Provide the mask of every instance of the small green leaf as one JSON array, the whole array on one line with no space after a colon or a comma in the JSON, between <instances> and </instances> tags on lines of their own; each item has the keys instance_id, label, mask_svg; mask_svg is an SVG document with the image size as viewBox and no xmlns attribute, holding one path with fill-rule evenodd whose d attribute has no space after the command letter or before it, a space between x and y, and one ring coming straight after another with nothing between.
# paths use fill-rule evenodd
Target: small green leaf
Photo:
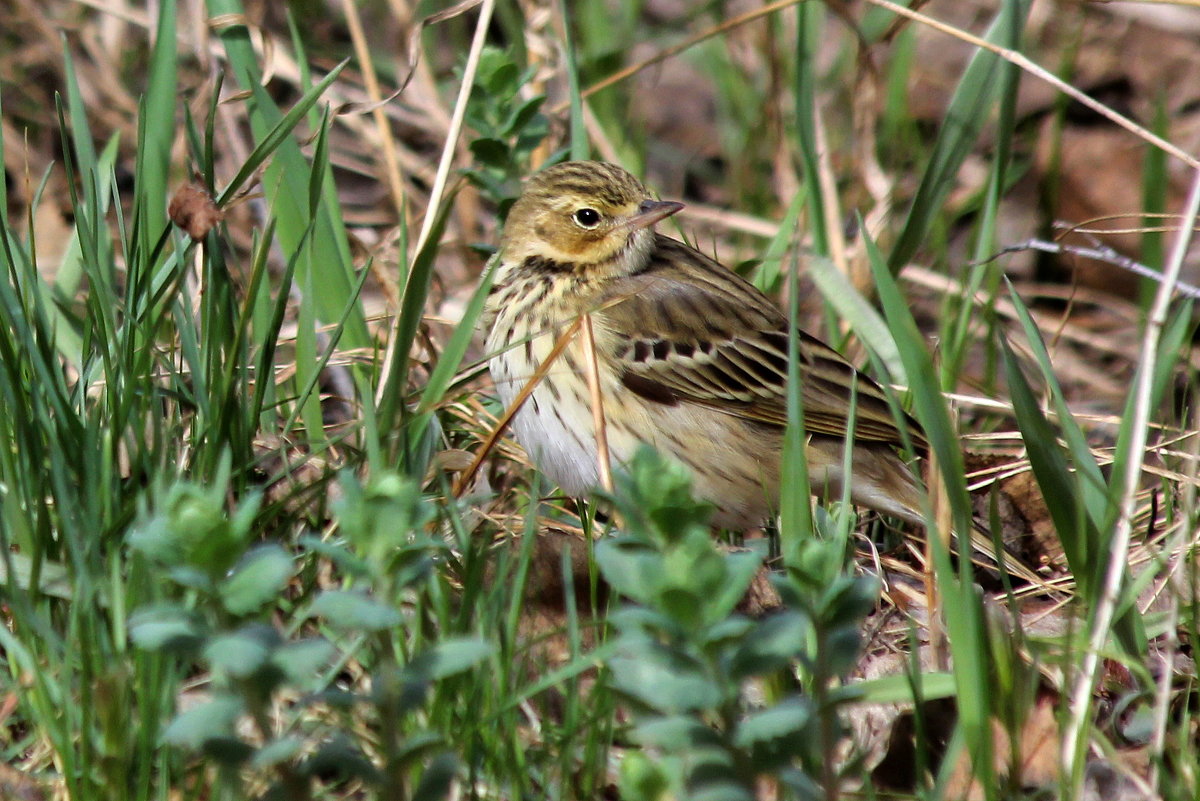
<instances>
[{"instance_id":1,"label":"small green leaf","mask_svg":"<svg viewBox=\"0 0 1200 801\"><path fill-rule=\"evenodd\" d=\"M618 781L619 797L631 801L659 801L665 797L670 782L665 770L654 760L641 751L628 750L621 761Z\"/></svg>"},{"instance_id":2,"label":"small green leaf","mask_svg":"<svg viewBox=\"0 0 1200 801\"><path fill-rule=\"evenodd\" d=\"M743 748L748 748L758 744L797 736L808 724L812 716L812 707L806 700L798 698L789 698L770 707L749 715L738 725L734 734L734 743Z\"/></svg>"},{"instance_id":3,"label":"small green leaf","mask_svg":"<svg viewBox=\"0 0 1200 801\"><path fill-rule=\"evenodd\" d=\"M138 647L151 651L165 651L176 652L189 650L197 646L204 634L204 628L198 617L193 613L180 607L164 606L144 608L134 613L130 620L130 635L132 640Z\"/></svg>"},{"instance_id":4,"label":"small green leaf","mask_svg":"<svg viewBox=\"0 0 1200 801\"><path fill-rule=\"evenodd\" d=\"M542 94L516 105L507 120L500 125L500 132L507 136L513 136L519 134L534 121L545 98Z\"/></svg>"},{"instance_id":5,"label":"small green leaf","mask_svg":"<svg viewBox=\"0 0 1200 801\"><path fill-rule=\"evenodd\" d=\"M724 573L722 582L712 590L706 601L710 623L714 623L729 616L741 602L762 565L762 555L751 551L735 551L719 554L724 564Z\"/></svg>"},{"instance_id":6,"label":"small green leaf","mask_svg":"<svg viewBox=\"0 0 1200 801\"><path fill-rule=\"evenodd\" d=\"M227 695L220 695L181 714L172 721L163 734L163 740L169 744L193 750L200 750L215 741L234 737L235 723L243 711L243 705L240 699Z\"/></svg>"},{"instance_id":7,"label":"small green leaf","mask_svg":"<svg viewBox=\"0 0 1200 801\"><path fill-rule=\"evenodd\" d=\"M466 671L483 661L494 652L496 646L479 638L452 638L439 642L436 646L413 659L407 667L405 672L418 680L435 680Z\"/></svg>"},{"instance_id":8,"label":"small green leaf","mask_svg":"<svg viewBox=\"0 0 1200 801\"><path fill-rule=\"evenodd\" d=\"M268 743L258 750L251 761L252 765L257 768L267 768L290 761L303 751L304 741L300 738L292 736L285 736Z\"/></svg>"},{"instance_id":9,"label":"small green leaf","mask_svg":"<svg viewBox=\"0 0 1200 801\"><path fill-rule=\"evenodd\" d=\"M319 638L312 638L287 643L276 649L271 658L272 663L284 673L291 681L302 684L307 680L311 680L320 670L330 662L336 652L334 646L326 640Z\"/></svg>"},{"instance_id":10,"label":"small green leaf","mask_svg":"<svg viewBox=\"0 0 1200 801\"><path fill-rule=\"evenodd\" d=\"M688 715L669 715L640 722L635 726L637 741L643 745L671 751L686 751L698 748L708 748L717 745L719 741L718 733L695 717Z\"/></svg>"},{"instance_id":11,"label":"small green leaf","mask_svg":"<svg viewBox=\"0 0 1200 801\"><path fill-rule=\"evenodd\" d=\"M625 518L632 532L643 537L655 537L671 541L683 538L692 528L705 526L712 512L712 505L696 500L692 494L691 473L680 464L664 458L647 445L637 451L627 470L619 471L616 478L619 490L612 497Z\"/></svg>"},{"instance_id":12,"label":"small green leaf","mask_svg":"<svg viewBox=\"0 0 1200 801\"><path fill-rule=\"evenodd\" d=\"M369 631L379 631L398 626L402 620L400 612L394 608L370 598L363 593L355 591L327 591L320 594L310 608L310 615L324 617L330 625L342 629L361 629Z\"/></svg>"},{"instance_id":13,"label":"small green leaf","mask_svg":"<svg viewBox=\"0 0 1200 801\"><path fill-rule=\"evenodd\" d=\"M662 571L662 556L640 543L625 539L607 539L595 545L595 561L605 579L613 589L622 595L643 604L650 604L658 593Z\"/></svg>"},{"instance_id":14,"label":"small green leaf","mask_svg":"<svg viewBox=\"0 0 1200 801\"><path fill-rule=\"evenodd\" d=\"M615 657L609 663L613 676L613 684L620 690L642 701L654 709L669 713L716 708L724 699L721 687L705 673L701 666L683 656L658 647L646 640L645 647L630 655Z\"/></svg>"},{"instance_id":15,"label":"small green leaf","mask_svg":"<svg viewBox=\"0 0 1200 801\"><path fill-rule=\"evenodd\" d=\"M487 137L482 137L472 141L468 147L477 161L483 164L496 167L502 167L511 160L511 151L507 144L498 139Z\"/></svg>"},{"instance_id":16,"label":"small green leaf","mask_svg":"<svg viewBox=\"0 0 1200 801\"><path fill-rule=\"evenodd\" d=\"M247 554L235 568L232 574L219 585L218 592L227 611L236 616L243 616L257 611L264 605L275 599L291 578L295 570L294 559L279 545L268 545L256 549Z\"/></svg>"},{"instance_id":17,"label":"small green leaf","mask_svg":"<svg viewBox=\"0 0 1200 801\"><path fill-rule=\"evenodd\" d=\"M824 644L827 668L833 675L840 675L852 670L857 662L862 643L861 636L857 628L853 626L840 626L835 628L826 636Z\"/></svg>"},{"instance_id":18,"label":"small green leaf","mask_svg":"<svg viewBox=\"0 0 1200 801\"><path fill-rule=\"evenodd\" d=\"M732 675L738 678L746 678L771 672L782 668L804 651L812 633L812 626L808 616L798 611L786 610L767 618L749 632L741 646L734 655L729 668Z\"/></svg>"},{"instance_id":19,"label":"small green leaf","mask_svg":"<svg viewBox=\"0 0 1200 801\"><path fill-rule=\"evenodd\" d=\"M689 801L754 801L754 797L747 789L731 779L708 782L688 794Z\"/></svg>"},{"instance_id":20,"label":"small green leaf","mask_svg":"<svg viewBox=\"0 0 1200 801\"><path fill-rule=\"evenodd\" d=\"M377 784L382 778L379 772L358 746L347 737L339 734L328 742L321 745L304 763L305 774L322 777L326 781L336 780L361 779L370 784Z\"/></svg>"},{"instance_id":21,"label":"small green leaf","mask_svg":"<svg viewBox=\"0 0 1200 801\"><path fill-rule=\"evenodd\" d=\"M205 648L203 654L215 670L222 671L236 678L245 678L254 674L264 666L281 640L280 635L272 627L259 625L246 627L238 631L213 638Z\"/></svg>"},{"instance_id":22,"label":"small green leaf","mask_svg":"<svg viewBox=\"0 0 1200 801\"><path fill-rule=\"evenodd\" d=\"M350 551L344 542L327 541L312 535L303 535L297 539L297 543L305 549L319 556L330 560L340 569L354 576L369 576L369 567L365 561Z\"/></svg>"}]
</instances>

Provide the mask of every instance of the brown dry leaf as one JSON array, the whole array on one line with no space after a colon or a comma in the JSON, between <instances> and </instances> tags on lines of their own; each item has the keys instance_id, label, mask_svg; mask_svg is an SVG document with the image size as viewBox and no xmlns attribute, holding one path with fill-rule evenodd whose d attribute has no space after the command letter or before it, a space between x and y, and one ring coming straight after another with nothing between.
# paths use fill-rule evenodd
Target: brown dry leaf
<instances>
[{"instance_id":1,"label":"brown dry leaf","mask_svg":"<svg viewBox=\"0 0 1200 801\"><path fill-rule=\"evenodd\" d=\"M997 509L1002 528L999 534L1009 553L1023 563L1036 569L1049 568L1056 573L1065 567L1061 544L1040 489L1027 463L1025 469L1013 475L999 479L993 486L996 497ZM1021 463L1012 457L990 454L964 452L968 474L986 473L1001 470L1005 465ZM982 491L973 496L974 512L984 521L991 519L991 491Z\"/></svg>"},{"instance_id":2,"label":"brown dry leaf","mask_svg":"<svg viewBox=\"0 0 1200 801\"><path fill-rule=\"evenodd\" d=\"M217 207L209 193L200 184L188 183L179 187L169 202L168 209L168 217L194 240L203 239L213 227L224 219L224 212Z\"/></svg>"},{"instance_id":3,"label":"brown dry leaf","mask_svg":"<svg viewBox=\"0 0 1200 801\"><path fill-rule=\"evenodd\" d=\"M1024 788L1053 788L1057 782L1060 739L1056 714L1056 699L1051 693L1042 693L1028 714L1014 744L1005 729L997 722L993 722L993 768L997 776L1006 777L1009 785ZM974 800L988 797L974 775L969 756L964 750L955 766L946 787L946 797ZM1020 774L1015 779L1011 775L1010 755L1015 755L1019 761L1015 768Z\"/></svg>"}]
</instances>

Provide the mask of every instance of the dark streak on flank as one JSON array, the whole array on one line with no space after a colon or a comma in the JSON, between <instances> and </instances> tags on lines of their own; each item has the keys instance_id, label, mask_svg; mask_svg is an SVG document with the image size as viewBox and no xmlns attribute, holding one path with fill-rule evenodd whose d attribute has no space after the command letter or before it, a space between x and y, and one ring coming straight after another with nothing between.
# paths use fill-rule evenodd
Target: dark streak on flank
<instances>
[{"instance_id":1,"label":"dark streak on flank","mask_svg":"<svg viewBox=\"0 0 1200 801\"><path fill-rule=\"evenodd\" d=\"M670 388L662 384L629 371L624 371L621 376L621 382L628 389L637 395L647 400L670 406L678 404L681 396Z\"/></svg>"},{"instance_id":2,"label":"dark streak on flank","mask_svg":"<svg viewBox=\"0 0 1200 801\"><path fill-rule=\"evenodd\" d=\"M555 403L561 404L563 400L557 382L553 381L544 381L541 386L545 388Z\"/></svg>"}]
</instances>

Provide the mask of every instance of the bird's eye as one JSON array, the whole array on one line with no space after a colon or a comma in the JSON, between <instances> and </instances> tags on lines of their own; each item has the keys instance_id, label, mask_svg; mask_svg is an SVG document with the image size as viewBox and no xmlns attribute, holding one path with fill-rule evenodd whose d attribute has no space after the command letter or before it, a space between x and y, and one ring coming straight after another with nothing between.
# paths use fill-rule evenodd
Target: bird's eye
<instances>
[{"instance_id":1,"label":"bird's eye","mask_svg":"<svg viewBox=\"0 0 1200 801\"><path fill-rule=\"evenodd\" d=\"M574 221L580 226L586 229L593 229L598 225L601 219L600 213L596 209L586 207L577 210L573 215Z\"/></svg>"}]
</instances>

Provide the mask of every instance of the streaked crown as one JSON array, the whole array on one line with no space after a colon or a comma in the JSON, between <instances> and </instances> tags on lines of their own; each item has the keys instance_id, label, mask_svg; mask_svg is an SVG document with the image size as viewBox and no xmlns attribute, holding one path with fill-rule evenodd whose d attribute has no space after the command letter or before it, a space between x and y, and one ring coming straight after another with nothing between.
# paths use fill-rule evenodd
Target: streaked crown
<instances>
[{"instance_id":1,"label":"streaked crown","mask_svg":"<svg viewBox=\"0 0 1200 801\"><path fill-rule=\"evenodd\" d=\"M613 263L619 273L647 259L653 240L653 224L681 209L683 204L653 200L644 186L631 174L618 166L602 162L577 161L558 164L536 174L528 180L521 195L510 212L501 245L504 262L519 264L531 258L543 260L565 270L576 270Z\"/></svg>"}]
</instances>

